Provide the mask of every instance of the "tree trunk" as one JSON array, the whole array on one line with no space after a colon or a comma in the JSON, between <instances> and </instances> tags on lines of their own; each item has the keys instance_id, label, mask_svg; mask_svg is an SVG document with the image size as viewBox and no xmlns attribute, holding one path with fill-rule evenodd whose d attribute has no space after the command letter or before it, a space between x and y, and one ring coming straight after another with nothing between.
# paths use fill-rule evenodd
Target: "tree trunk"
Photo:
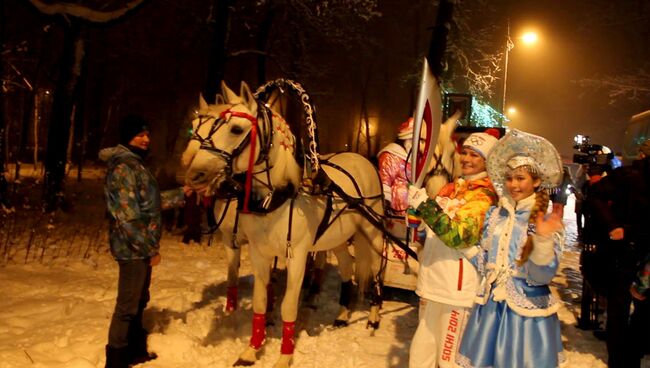
<instances>
[{"instance_id":1,"label":"tree trunk","mask_svg":"<svg viewBox=\"0 0 650 368\"><path fill-rule=\"evenodd\" d=\"M81 65L84 55L84 45L81 35L81 21L76 18L69 18L69 25L65 26L63 46L60 68L61 73L58 78L53 97L52 114L49 126L45 162L44 191L44 207L47 212L55 211L63 202L63 184L65 173L68 136L70 129L72 108L80 74L83 69Z\"/></svg>"},{"instance_id":2,"label":"tree trunk","mask_svg":"<svg viewBox=\"0 0 650 368\"><path fill-rule=\"evenodd\" d=\"M260 26L256 43L256 48L260 53L257 58L257 75L258 85L260 86L266 83L266 68L267 56L266 51L267 51L270 32L275 18L276 11L276 7L273 1L271 1L265 14L265 18Z\"/></svg>"},{"instance_id":3,"label":"tree trunk","mask_svg":"<svg viewBox=\"0 0 650 368\"><path fill-rule=\"evenodd\" d=\"M203 90L203 97L207 103L212 104L216 103L216 95L220 90L220 83L224 77L227 54L227 46L229 34L230 22L230 13L234 0L215 0L214 5L213 17L214 21L214 41L208 57L208 67L205 86Z\"/></svg>"},{"instance_id":4,"label":"tree trunk","mask_svg":"<svg viewBox=\"0 0 650 368\"><path fill-rule=\"evenodd\" d=\"M74 116L71 118L74 119L74 127L72 144L74 148L72 151L77 160L77 181L81 183L82 177L82 170L85 157L87 123L87 119L85 119L86 101L86 91L87 69L85 71L86 63L82 63L81 67L85 70L81 70L78 82L78 86L74 89L78 92L74 98L75 101Z\"/></svg>"},{"instance_id":5,"label":"tree trunk","mask_svg":"<svg viewBox=\"0 0 650 368\"><path fill-rule=\"evenodd\" d=\"M0 204L8 206L8 187L5 175L5 163L6 159L5 152L6 145L5 134L6 124L4 104L5 102L5 95L3 86L0 86ZM2 21L0 25L0 45L4 45L4 21ZM0 82L4 77L4 61L0 53ZM4 6L0 6L0 19L4 19Z\"/></svg>"}]
</instances>

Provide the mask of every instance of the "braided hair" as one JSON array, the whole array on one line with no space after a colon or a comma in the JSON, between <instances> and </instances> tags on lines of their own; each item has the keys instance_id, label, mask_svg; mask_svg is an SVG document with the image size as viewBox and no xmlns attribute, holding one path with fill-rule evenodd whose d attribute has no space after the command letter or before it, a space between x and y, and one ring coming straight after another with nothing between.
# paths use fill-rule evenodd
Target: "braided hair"
<instances>
[{"instance_id":1,"label":"braided hair","mask_svg":"<svg viewBox=\"0 0 650 368\"><path fill-rule=\"evenodd\" d=\"M521 267L528 260L533 248L533 241L532 236L536 231L536 222L539 217L545 215L548 207L548 203L550 199L549 193L545 190L537 188L535 194L535 203L532 208L528 221L527 239L521 251L519 259L516 260L517 265ZM523 166L533 179L534 180L539 179L538 173L527 166Z\"/></svg>"}]
</instances>

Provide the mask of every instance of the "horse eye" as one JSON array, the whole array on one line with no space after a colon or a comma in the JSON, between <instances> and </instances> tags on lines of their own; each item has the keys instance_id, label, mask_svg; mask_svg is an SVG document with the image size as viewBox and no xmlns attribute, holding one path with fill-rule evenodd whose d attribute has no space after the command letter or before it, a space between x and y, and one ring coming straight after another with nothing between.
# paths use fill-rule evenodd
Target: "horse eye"
<instances>
[{"instance_id":1,"label":"horse eye","mask_svg":"<svg viewBox=\"0 0 650 368\"><path fill-rule=\"evenodd\" d=\"M235 125L233 125L230 129L230 133L234 135L241 135L244 131L244 130L241 126Z\"/></svg>"}]
</instances>

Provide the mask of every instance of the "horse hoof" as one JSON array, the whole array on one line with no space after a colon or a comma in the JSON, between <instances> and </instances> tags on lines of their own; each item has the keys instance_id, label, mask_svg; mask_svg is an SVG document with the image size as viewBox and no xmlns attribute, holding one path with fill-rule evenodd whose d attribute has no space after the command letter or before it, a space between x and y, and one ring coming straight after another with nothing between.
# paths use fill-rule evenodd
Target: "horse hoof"
<instances>
[{"instance_id":1,"label":"horse hoof","mask_svg":"<svg viewBox=\"0 0 650 368\"><path fill-rule=\"evenodd\" d=\"M287 368L291 366L291 365L293 354L281 354L280 358L279 359L272 368Z\"/></svg>"},{"instance_id":2,"label":"horse hoof","mask_svg":"<svg viewBox=\"0 0 650 368\"><path fill-rule=\"evenodd\" d=\"M249 361L239 358L233 365L233 367L242 366L252 366L256 363L253 361Z\"/></svg>"},{"instance_id":3,"label":"horse hoof","mask_svg":"<svg viewBox=\"0 0 650 368\"><path fill-rule=\"evenodd\" d=\"M233 365L233 367L242 366L251 366L255 364L257 360L257 354L259 350L260 349L257 350L250 346L247 346L243 352L239 355L238 359Z\"/></svg>"},{"instance_id":4,"label":"horse hoof","mask_svg":"<svg viewBox=\"0 0 650 368\"><path fill-rule=\"evenodd\" d=\"M348 326L348 321L344 320L340 320L338 319L333 322L333 327L337 328L346 327Z\"/></svg>"},{"instance_id":5,"label":"horse hoof","mask_svg":"<svg viewBox=\"0 0 650 368\"><path fill-rule=\"evenodd\" d=\"M371 328L375 330L379 328L380 321L368 321L367 324L366 329Z\"/></svg>"}]
</instances>

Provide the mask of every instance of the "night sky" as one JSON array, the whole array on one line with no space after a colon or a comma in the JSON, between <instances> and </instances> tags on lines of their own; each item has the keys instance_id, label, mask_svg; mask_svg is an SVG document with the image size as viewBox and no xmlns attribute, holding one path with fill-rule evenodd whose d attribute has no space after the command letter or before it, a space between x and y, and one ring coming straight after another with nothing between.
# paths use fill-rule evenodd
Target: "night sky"
<instances>
[{"instance_id":1,"label":"night sky","mask_svg":"<svg viewBox=\"0 0 650 368\"><path fill-rule=\"evenodd\" d=\"M650 52L648 32L650 1L618 1L613 4L603 1L493 1L497 15L483 21L504 27L510 21L512 39L531 26L538 32L541 41L532 49L517 44L511 52L508 68L507 105L517 107L518 113L512 116L509 126L545 136L554 143L563 156L570 159L573 136L578 133L590 135L593 141L619 149L625 123L631 115L650 108L648 97L611 105L602 91L581 87L578 82L584 78L596 78L642 68ZM86 107L85 118L89 125L94 149L111 144L119 116L129 112L141 112L153 121L157 138L153 151L164 157L174 150L176 139L188 125L204 84L211 30L207 17L211 1L150 1L119 22L103 26L91 26L86 29L88 74L84 90ZM307 66L296 72L288 62L270 63L266 78L273 79L295 73L311 94L316 105L322 152L342 150L346 143L354 148L362 98L362 86L366 84L368 113L379 125L374 149L392 140L397 126L410 115L414 82L407 76L417 70L418 54L426 53L436 10L434 1L415 1L379 1L380 16L357 28L367 45L337 44L305 31L304 53ZM10 47L25 41L30 49L26 52L9 55L12 63L40 88L51 88L57 76L56 62L60 51L61 27L53 18L41 15L26 0L4 0L5 44ZM235 91L242 79L257 88L254 55L228 58L224 78ZM231 28L239 32L230 39L230 52L252 48L256 28L250 24L261 14L239 14L233 17ZM17 122L25 92L18 89L7 94L8 114ZM273 46L280 59L286 50L278 43ZM275 32L281 33L286 25L278 24ZM500 109L500 98L495 98L494 107ZM470 6L473 1L463 1L458 6ZM501 96L501 86L497 85L494 94Z\"/></svg>"},{"instance_id":2,"label":"night sky","mask_svg":"<svg viewBox=\"0 0 650 368\"><path fill-rule=\"evenodd\" d=\"M511 52L508 86L508 100L517 107L520 113L512 118L511 126L543 135L550 139L564 156L570 155L573 135L584 134L591 136L593 143L605 144L616 150L620 149L625 124L632 115L650 108L650 99L648 95L636 101L626 101L611 105L605 93L591 88L581 88L577 82L582 79L612 76L643 67L649 51L648 32L650 2L623 1L607 5L616 7L618 11L610 11L597 1L558 1L542 2L528 1L518 5L514 12L512 34L531 25L537 29L540 35L540 42L535 48L516 47ZM639 27L638 21L631 15L642 16L644 12L634 13L634 5L645 6L645 30Z\"/></svg>"}]
</instances>

